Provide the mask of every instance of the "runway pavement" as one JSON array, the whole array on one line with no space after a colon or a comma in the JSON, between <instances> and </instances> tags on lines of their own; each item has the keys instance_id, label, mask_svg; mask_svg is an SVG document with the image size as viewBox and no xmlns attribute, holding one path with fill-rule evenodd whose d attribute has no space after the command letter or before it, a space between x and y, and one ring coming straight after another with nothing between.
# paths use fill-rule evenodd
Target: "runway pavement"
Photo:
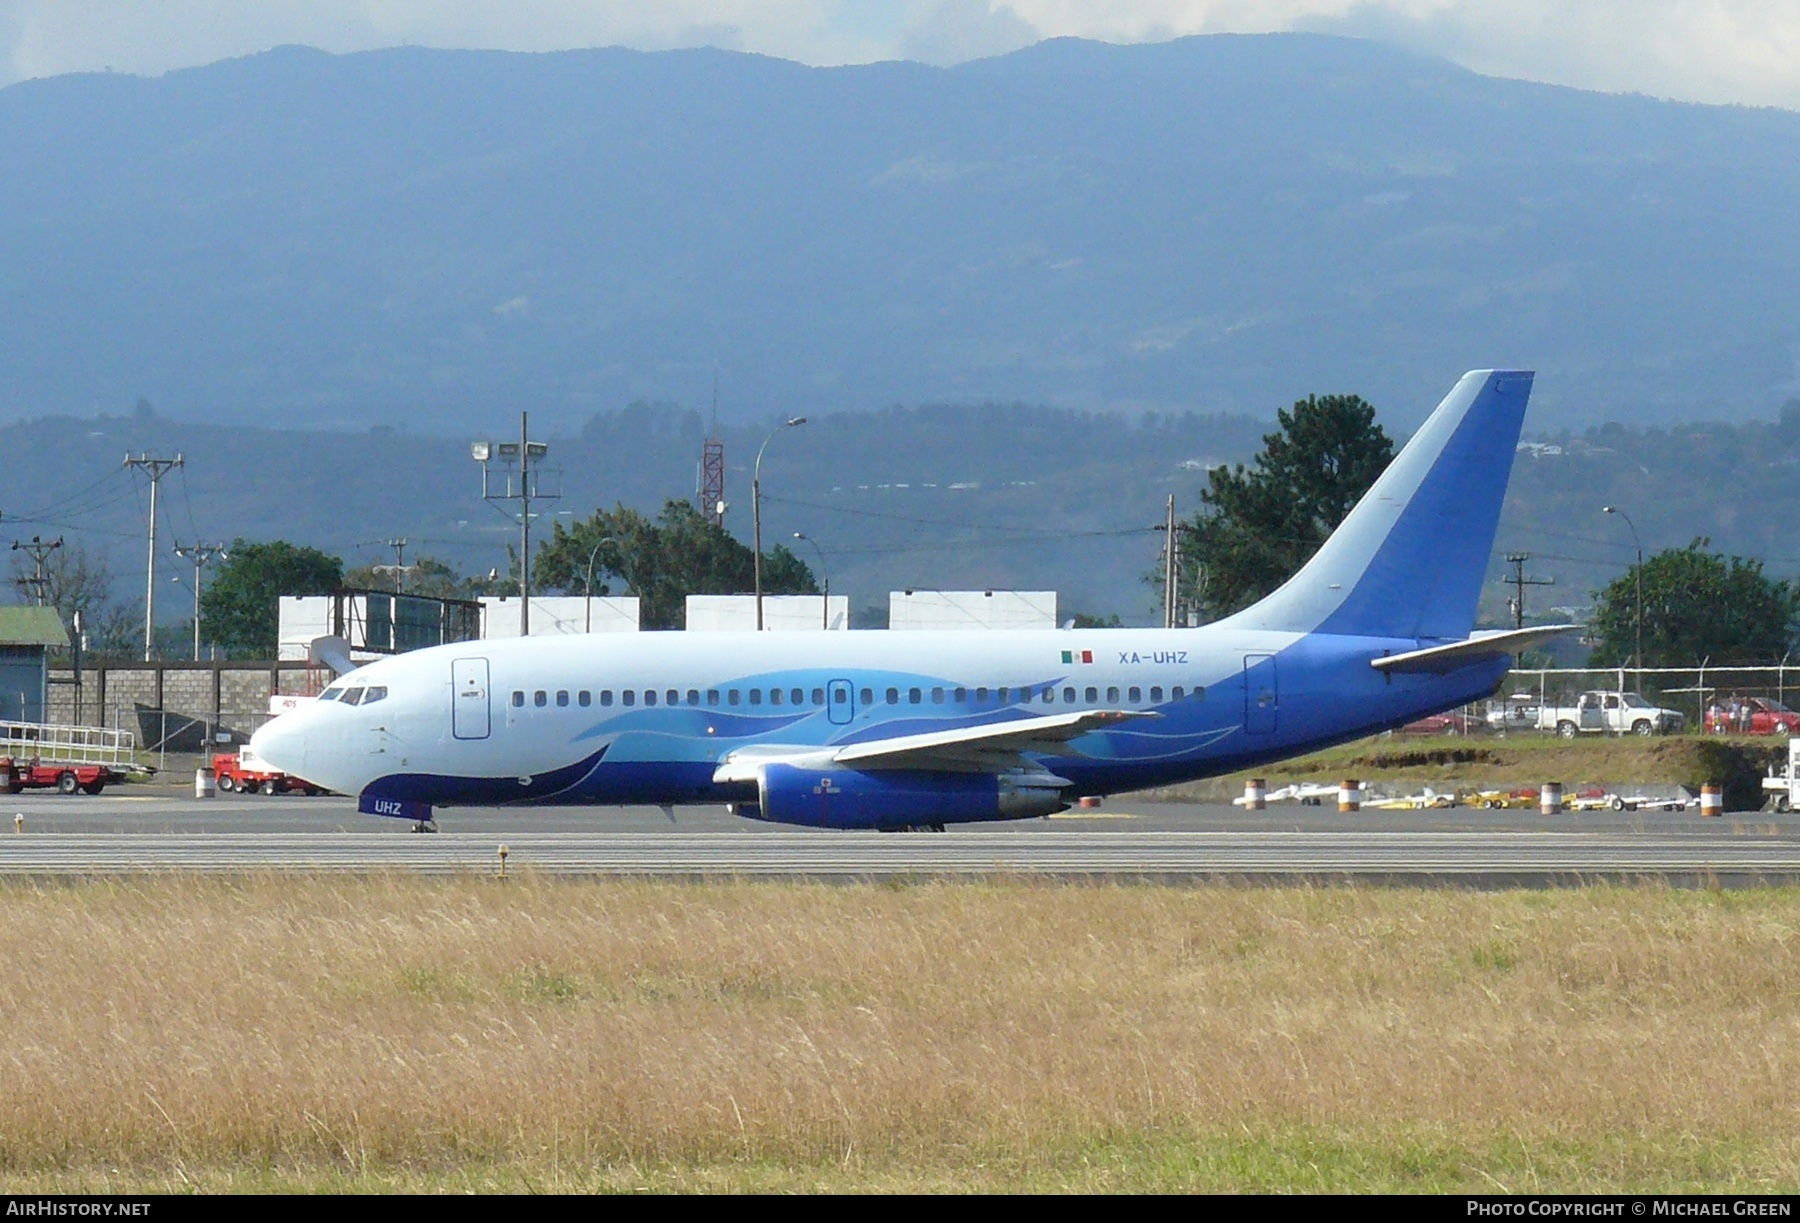
<instances>
[{"instance_id":1,"label":"runway pavement","mask_svg":"<svg viewBox=\"0 0 1800 1223\"><path fill-rule=\"evenodd\" d=\"M867 834L804 830L738 819L717 808L679 808L673 824L658 808L445 811L438 835L417 835L403 822L361 816L343 799L221 797L212 801L128 792L98 796L20 795L0 811L0 877L58 877L183 872L407 870L431 873L496 873L501 843L508 847L508 872L590 876L863 879L1026 875L1075 879L1357 880L1494 886L1658 877L1674 882L1734 885L1800 881L1800 816L1749 814L1710 820L1687 813L1597 813L1549 817L1521 811L1367 811L1347 816L1328 809L1291 807L1253 814L1232 807L1112 801L1104 810L1007 824L954 827L947 833ZM23 833L5 826L24 815Z\"/></svg>"}]
</instances>

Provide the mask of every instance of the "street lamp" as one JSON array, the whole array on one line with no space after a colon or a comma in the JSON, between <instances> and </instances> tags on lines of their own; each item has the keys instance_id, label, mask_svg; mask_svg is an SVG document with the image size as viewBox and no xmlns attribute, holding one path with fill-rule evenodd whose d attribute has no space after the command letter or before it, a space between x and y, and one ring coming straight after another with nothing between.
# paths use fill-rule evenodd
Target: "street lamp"
<instances>
[{"instance_id":1,"label":"street lamp","mask_svg":"<svg viewBox=\"0 0 1800 1223\"><path fill-rule=\"evenodd\" d=\"M1636 565L1634 569L1635 587L1635 618L1634 671L1641 671L1643 665L1642 654L1642 613L1643 609L1642 578L1643 552L1636 528L1629 515L1619 507L1609 505L1603 507L1602 512L1609 515L1616 514L1625 520L1632 534L1636 551Z\"/></svg>"},{"instance_id":2,"label":"street lamp","mask_svg":"<svg viewBox=\"0 0 1800 1223\"><path fill-rule=\"evenodd\" d=\"M815 539L801 532L793 532L793 538L811 544L819 558L821 574L823 581L822 629L829 631L829 577L823 550Z\"/></svg>"},{"instance_id":3,"label":"street lamp","mask_svg":"<svg viewBox=\"0 0 1800 1223\"><path fill-rule=\"evenodd\" d=\"M788 419L772 431L759 449L753 469L753 513L754 581L757 631L763 631L764 625L761 567L762 554L760 540L760 464L768 445L782 429L804 425L807 418L803 416L796 416Z\"/></svg>"}]
</instances>

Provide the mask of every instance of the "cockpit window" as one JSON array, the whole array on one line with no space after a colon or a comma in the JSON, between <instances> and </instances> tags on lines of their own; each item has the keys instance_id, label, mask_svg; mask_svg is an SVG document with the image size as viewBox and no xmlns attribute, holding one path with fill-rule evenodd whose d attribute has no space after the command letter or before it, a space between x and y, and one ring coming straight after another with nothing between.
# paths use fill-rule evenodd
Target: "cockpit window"
<instances>
[{"instance_id":1,"label":"cockpit window","mask_svg":"<svg viewBox=\"0 0 1800 1223\"><path fill-rule=\"evenodd\" d=\"M362 704L367 705L385 699L389 693L386 686L369 686L363 693Z\"/></svg>"},{"instance_id":2,"label":"cockpit window","mask_svg":"<svg viewBox=\"0 0 1800 1223\"><path fill-rule=\"evenodd\" d=\"M364 694L364 689L360 687L353 687L346 690L340 699L340 703L354 706L360 703Z\"/></svg>"},{"instance_id":3,"label":"cockpit window","mask_svg":"<svg viewBox=\"0 0 1800 1223\"><path fill-rule=\"evenodd\" d=\"M342 694L344 690L342 685L327 687L317 698L322 701L336 701Z\"/></svg>"}]
</instances>

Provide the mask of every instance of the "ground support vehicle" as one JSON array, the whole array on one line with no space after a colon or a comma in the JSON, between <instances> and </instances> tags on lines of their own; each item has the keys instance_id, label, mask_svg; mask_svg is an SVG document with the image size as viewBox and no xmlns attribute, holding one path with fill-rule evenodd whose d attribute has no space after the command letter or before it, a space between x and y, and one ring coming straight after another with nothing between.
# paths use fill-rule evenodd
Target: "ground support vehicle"
<instances>
[{"instance_id":1,"label":"ground support vehicle","mask_svg":"<svg viewBox=\"0 0 1800 1223\"><path fill-rule=\"evenodd\" d=\"M135 737L131 732L92 727L23 722L0 721L0 786L14 795L27 789L53 788L64 794L100 794L107 785L125 781L132 773L150 773L154 770L135 761Z\"/></svg>"},{"instance_id":2,"label":"ground support vehicle","mask_svg":"<svg viewBox=\"0 0 1800 1223\"><path fill-rule=\"evenodd\" d=\"M1762 786L1765 797L1765 807L1780 812L1788 812L1800 807L1800 737L1792 737L1788 743L1788 760L1785 768L1772 768L1769 775L1763 779Z\"/></svg>"},{"instance_id":3,"label":"ground support vehicle","mask_svg":"<svg viewBox=\"0 0 1800 1223\"><path fill-rule=\"evenodd\" d=\"M237 753L219 753L214 756L213 765L217 788L225 792L258 793L271 796L292 791L300 791L312 797L325 792L323 788L273 768L256 756L253 750L246 746Z\"/></svg>"},{"instance_id":4,"label":"ground support vehicle","mask_svg":"<svg viewBox=\"0 0 1800 1223\"><path fill-rule=\"evenodd\" d=\"M1584 733L1632 733L1645 736L1678 732L1685 727L1685 716L1678 711L1656 707L1638 693L1592 690L1581 693L1573 705L1547 705L1539 711L1537 725L1539 729L1553 731L1565 739L1573 739Z\"/></svg>"}]
</instances>

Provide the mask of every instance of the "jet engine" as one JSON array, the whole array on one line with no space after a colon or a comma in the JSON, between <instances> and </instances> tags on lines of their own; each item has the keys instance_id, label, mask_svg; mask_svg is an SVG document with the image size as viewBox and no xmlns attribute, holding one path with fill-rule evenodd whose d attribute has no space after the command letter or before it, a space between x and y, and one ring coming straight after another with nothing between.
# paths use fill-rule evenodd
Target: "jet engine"
<instances>
[{"instance_id":1,"label":"jet engine","mask_svg":"<svg viewBox=\"0 0 1800 1223\"><path fill-rule=\"evenodd\" d=\"M810 769L772 762L758 770L758 811L744 812L774 822L827 828L872 830L1039 817L1067 809L1068 805L1049 775L1030 776L891 770Z\"/></svg>"}]
</instances>

